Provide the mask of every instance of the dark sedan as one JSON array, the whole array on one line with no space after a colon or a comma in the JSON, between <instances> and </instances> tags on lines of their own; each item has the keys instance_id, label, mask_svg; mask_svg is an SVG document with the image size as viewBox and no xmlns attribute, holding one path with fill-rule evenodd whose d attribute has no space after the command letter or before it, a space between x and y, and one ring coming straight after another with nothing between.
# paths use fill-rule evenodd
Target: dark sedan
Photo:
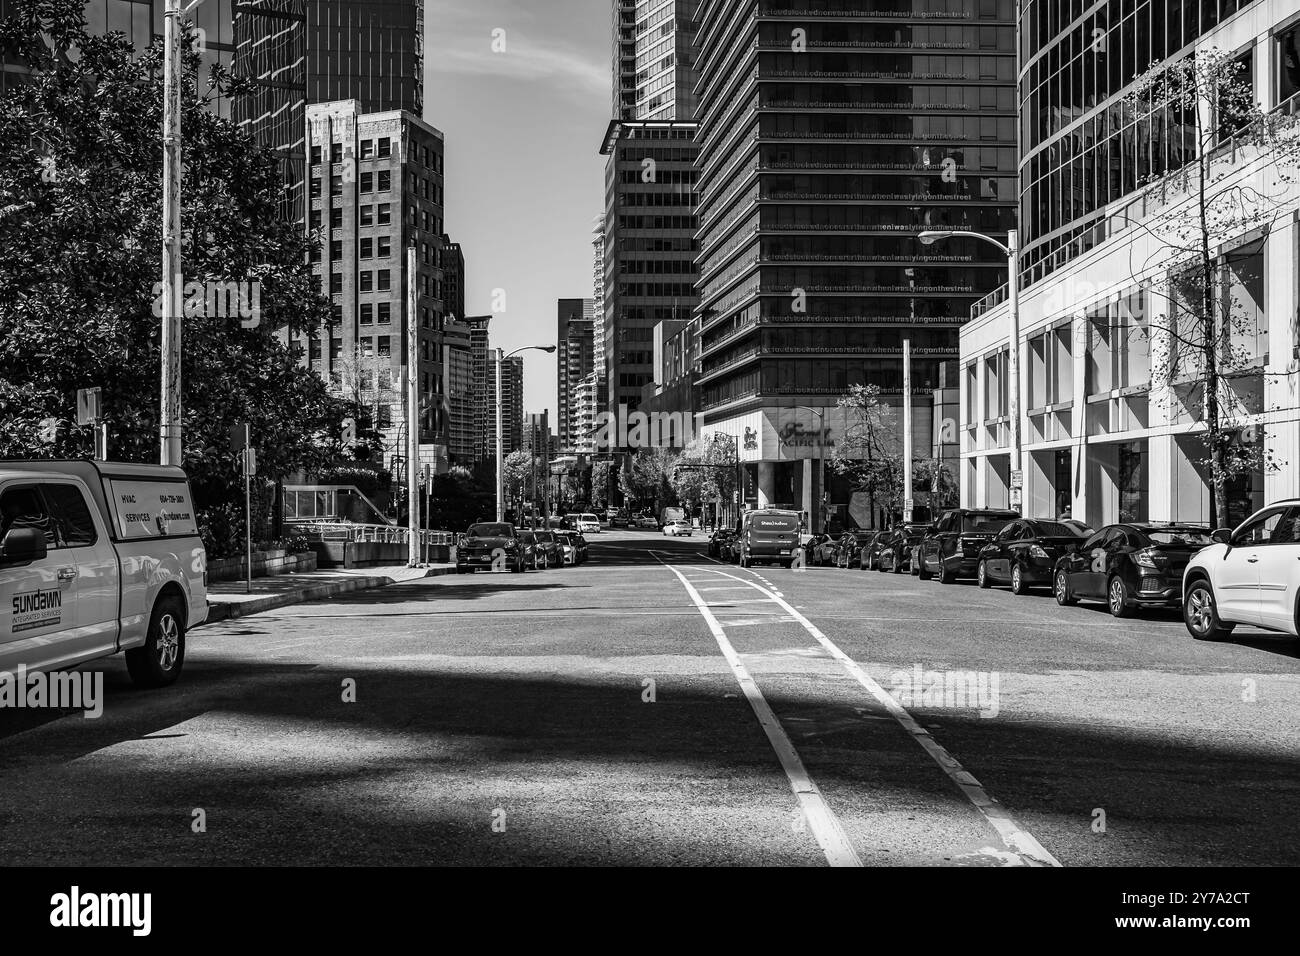
<instances>
[{"instance_id":1,"label":"dark sedan","mask_svg":"<svg viewBox=\"0 0 1300 956\"><path fill-rule=\"evenodd\" d=\"M525 550L527 567L533 570L545 570L549 565L549 558L547 553L539 544L537 536L540 532L532 531L522 531L520 535L521 544Z\"/></svg>"},{"instance_id":2,"label":"dark sedan","mask_svg":"<svg viewBox=\"0 0 1300 956\"><path fill-rule=\"evenodd\" d=\"M941 583L951 583L962 577L972 577L976 574L980 550L1011 522L1021 518L1016 511L997 509L954 509L943 514L932 531L923 538L919 547L919 576L924 580L936 575Z\"/></svg>"},{"instance_id":3,"label":"dark sedan","mask_svg":"<svg viewBox=\"0 0 1300 956\"><path fill-rule=\"evenodd\" d=\"M1104 600L1115 617L1128 617L1141 607L1181 607L1183 572L1193 554L1214 543L1209 527L1189 524L1126 523L1105 526L1087 539L1076 551L1061 558L1056 564L1053 588L1058 605L1070 605L1081 599Z\"/></svg>"},{"instance_id":4,"label":"dark sedan","mask_svg":"<svg viewBox=\"0 0 1300 956\"><path fill-rule=\"evenodd\" d=\"M513 525L508 523L478 523L470 526L466 534L460 541L457 551L457 573L471 573L480 569L522 572L533 565L532 545L524 540L529 533L517 531Z\"/></svg>"},{"instance_id":5,"label":"dark sedan","mask_svg":"<svg viewBox=\"0 0 1300 956\"><path fill-rule=\"evenodd\" d=\"M553 532L563 553L564 562L575 565L584 563L588 556L588 544L585 538L580 532L571 530Z\"/></svg>"},{"instance_id":6,"label":"dark sedan","mask_svg":"<svg viewBox=\"0 0 1300 956\"><path fill-rule=\"evenodd\" d=\"M534 532L538 549L545 557L544 567L556 567L564 565L563 551L561 543L557 537L556 530L539 530Z\"/></svg>"},{"instance_id":7,"label":"dark sedan","mask_svg":"<svg viewBox=\"0 0 1300 956\"><path fill-rule=\"evenodd\" d=\"M711 536L708 543L707 552L710 557L717 558L723 558L724 545L725 545L735 538L735 530L728 528L722 528L714 532Z\"/></svg>"},{"instance_id":8,"label":"dark sedan","mask_svg":"<svg viewBox=\"0 0 1300 956\"><path fill-rule=\"evenodd\" d=\"M878 570L900 573L906 570L913 570L913 553L927 532L933 528L931 524L906 523L892 530L888 537L883 539L877 546L878 554L876 565Z\"/></svg>"},{"instance_id":9,"label":"dark sedan","mask_svg":"<svg viewBox=\"0 0 1300 956\"><path fill-rule=\"evenodd\" d=\"M886 541L893 535L892 530L883 530L871 534L865 541L860 551L859 558L859 566L863 571L878 570L881 550Z\"/></svg>"},{"instance_id":10,"label":"dark sedan","mask_svg":"<svg viewBox=\"0 0 1300 956\"><path fill-rule=\"evenodd\" d=\"M1074 551L1091 532L1075 524L1041 519L1024 519L1009 523L980 553L977 568L977 580L980 587L987 588L997 584L1009 584L1013 593L1023 595L1033 586L1052 584L1057 560Z\"/></svg>"},{"instance_id":11,"label":"dark sedan","mask_svg":"<svg viewBox=\"0 0 1300 956\"><path fill-rule=\"evenodd\" d=\"M860 566L863 549L877 533L869 530L857 530L845 533L839 540L834 557L834 563L838 567L847 569Z\"/></svg>"}]
</instances>

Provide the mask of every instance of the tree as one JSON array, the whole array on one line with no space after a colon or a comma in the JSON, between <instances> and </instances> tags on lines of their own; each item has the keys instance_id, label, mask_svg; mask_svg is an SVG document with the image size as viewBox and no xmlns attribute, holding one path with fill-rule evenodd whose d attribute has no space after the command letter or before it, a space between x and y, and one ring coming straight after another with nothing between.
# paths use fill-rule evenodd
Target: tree
<instances>
[{"instance_id":1,"label":"tree","mask_svg":"<svg viewBox=\"0 0 1300 956\"><path fill-rule=\"evenodd\" d=\"M75 424L76 390L101 386L113 456L121 461L157 461L161 302L158 296L162 166L162 54L157 44L137 56L123 35L88 36L80 0L13 0L0 24L0 53L30 71L0 102L0 457L85 456L92 435ZM297 226L277 218L282 188L275 158L232 124L204 107L212 97L238 93L240 84L218 69L207 82L199 81L200 57L191 44L184 57L183 112L185 154L183 251L187 280L199 283L197 295L187 295L183 355L185 459L200 516L242 508L242 492L226 435L229 424L250 422L262 474L278 477L336 459L344 447L350 407L328 395L324 385L276 335L317 331L331 316L307 260L312 245ZM230 296L213 304L212 291L238 289L233 316Z\"/></svg>"},{"instance_id":2,"label":"tree","mask_svg":"<svg viewBox=\"0 0 1300 956\"><path fill-rule=\"evenodd\" d=\"M706 503L715 501L730 502L736 486L736 466L734 454L734 441L730 437L716 434L706 438L697 438L683 450L675 461L670 484L680 503L690 506L693 513Z\"/></svg>"},{"instance_id":3,"label":"tree","mask_svg":"<svg viewBox=\"0 0 1300 956\"><path fill-rule=\"evenodd\" d=\"M1235 386L1240 378L1259 365L1255 323L1258 319L1232 291L1245 280L1262 284L1263 275L1243 276L1230 257L1219 257L1218 245L1257 228L1267 229L1283 214L1281 193L1295 181L1295 169L1300 150L1295 117L1261 111L1243 63L1220 50L1209 49L1173 63L1160 63L1139 78L1125 105L1153 137L1151 116L1170 116L1175 136L1172 153L1187 161L1145 180L1145 199L1162 208L1142 226L1158 243L1156 252L1133 274L1157 273L1150 290L1166 302L1167 316L1150 324L1153 378L1183 399L1203 426L1199 432L1211 493L1211 522L1217 526L1228 519L1228 487L1236 478L1278 464L1268 457L1262 443L1241 441L1242 417L1250 412ZM1257 175L1241 176L1239 153L1258 150L1268 161Z\"/></svg>"},{"instance_id":4,"label":"tree","mask_svg":"<svg viewBox=\"0 0 1300 956\"><path fill-rule=\"evenodd\" d=\"M531 480L535 463L530 451L521 448L514 451L505 457L502 468L502 477L506 501L522 500L526 488Z\"/></svg>"},{"instance_id":5,"label":"tree","mask_svg":"<svg viewBox=\"0 0 1300 956\"><path fill-rule=\"evenodd\" d=\"M835 473L847 478L854 490L867 493L873 501L873 507L882 506L891 514L901 511L904 501L903 458L898 434L897 415L892 406L880 400L880 387L873 385L850 385L849 393L838 400L837 407L847 409L847 421L844 439L837 444L829 465Z\"/></svg>"},{"instance_id":6,"label":"tree","mask_svg":"<svg viewBox=\"0 0 1300 956\"><path fill-rule=\"evenodd\" d=\"M656 505L672 494L669 479L677 454L667 447L659 446L640 450L629 458L627 466L619 475L620 488L627 499L642 504L649 502Z\"/></svg>"},{"instance_id":7,"label":"tree","mask_svg":"<svg viewBox=\"0 0 1300 956\"><path fill-rule=\"evenodd\" d=\"M593 462L591 473L591 504L594 509L603 509L608 506L609 488L611 469L611 462L607 460L598 460Z\"/></svg>"}]
</instances>

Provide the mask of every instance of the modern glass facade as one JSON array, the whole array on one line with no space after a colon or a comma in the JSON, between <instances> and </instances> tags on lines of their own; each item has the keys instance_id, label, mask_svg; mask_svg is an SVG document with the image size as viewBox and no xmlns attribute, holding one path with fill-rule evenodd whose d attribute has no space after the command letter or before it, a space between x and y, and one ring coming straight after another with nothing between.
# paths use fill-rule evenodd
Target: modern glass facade
<instances>
[{"instance_id":1,"label":"modern glass facade","mask_svg":"<svg viewBox=\"0 0 1300 956\"><path fill-rule=\"evenodd\" d=\"M617 122L611 125L604 151L611 159L607 162L605 237L604 349L608 375L608 404L612 413L622 404L634 411L640 404L643 387L654 379L653 338L655 324L668 319L689 319L698 301L696 291L696 161L695 126L691 123Z\"/></svg>"},{"instance_id":2,"label":"modern glass facade","mask_svg":"<svg viewBox=\"0 0 1300 956\"><path fill-rule=\"evenodd\" d=\"M234 30L236 45L234 68L236 76L252 80L255 85L253 93L238 98L234 104L234 119L258 142L274 151L279 158L286 191L282 206L282 218L299 223L304 214L306 73L306 0L241 0L235 4Z\"/></svg>"},{"instance_id":3,"label":"modern glass facade","mask_svg":"<svg viewBox=\"0 0 1300 956\"><path fill-rule=\"evenodd\" d=\"M307 93L310 103L356 98L366 113L400 109L422 117L423 97L423 34L424 0L308 0Z\"/></svg>"},{"instance_id":4,"label":"modern glass facade","mask_svg":"<svg viewBox=\"0 0 1300 956\"><path fill-rule=\"evenodd\" d=\"M693 118L695 107L693 66L695 51L693 46L700 0L613 0L613 33L614 117L625 120L689 120Z\"/></svg>"},{"instance_id":5,"label":"modern glass facade","mask_svg":"<svg viewBox=\"0 0 1300 956\"><path fill-rule=\"evenodd\" d=\"M1005 259L988 245L959 237L926 248L915 237L924 229L974 230L1000 236L1016 225L1015 0L761 0L743 4L706 0L700 12L699 57L701 405L708 422L779 400L822 404L844 394L851 384L876 384L886 393L901 393L903 338L912 338L912 388L927 392L939 386L939 363L957 356L957 331L976 299L1005 280Z\"/></svg>"},{"instance_id":6,"label":"modern glass facade","mask_svg":"<svg viewBox=\"0 0 1300 956\"><path fill-rule=\"evenodd\" d=\"M1193 156L1194 132L1181 116L1166 108L1139 116L1123 102L1135 77L1154 63L1184 55L1195 40L1256 0L1021 0L1019 93L1022 107L1021 209L1022 275L1027 284L1038 280L1104 240L1103 221L1106 206L1136 189L1143 180L1184 164ZM1300 89L1300 65L1292 38L1290 66L1283 50L1277 80L1280 88Z\"/></svg>"}]
</instances>

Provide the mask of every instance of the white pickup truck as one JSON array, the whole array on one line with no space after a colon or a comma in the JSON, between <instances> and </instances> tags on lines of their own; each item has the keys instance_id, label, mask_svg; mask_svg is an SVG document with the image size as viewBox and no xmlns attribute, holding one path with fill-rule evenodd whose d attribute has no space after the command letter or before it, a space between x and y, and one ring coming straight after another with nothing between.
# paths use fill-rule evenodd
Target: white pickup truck
<instances>
[{"instance_id":1,"label":"white pickup truck","mask_svg":"<svg viewBox=\"0 0 1300 956\"><path fill-rule=\"evenodd\" d=\"M123 652L132 681L141 686L162 686L175 682L184 665L186 629L202 623L207 617L206 554L200 538L188 480L180 468L84 461L0 461L0 671L12 673L21 664L28 670L62 670Z\"/></svg>"}]
</instances>

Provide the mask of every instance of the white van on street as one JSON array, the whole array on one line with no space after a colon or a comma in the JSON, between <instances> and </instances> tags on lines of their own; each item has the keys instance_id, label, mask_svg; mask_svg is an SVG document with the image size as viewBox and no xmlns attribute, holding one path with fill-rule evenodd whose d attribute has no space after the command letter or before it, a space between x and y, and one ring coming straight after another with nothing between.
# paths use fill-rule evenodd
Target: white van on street
<instances>
[{"instance_id":1,"label":"white van on street","mask_svg":"<svg viewBox=\"0 0 1300 956\"><path fill-rule=\"evenodd\" d=\"M180 468L83 461L0 461L0 672L62 670L123 652L132 681L141 686L164 686L178 679L184 664L186 631L207 618L206 559L187 478Z\"/></svg>"}]
</instances>

